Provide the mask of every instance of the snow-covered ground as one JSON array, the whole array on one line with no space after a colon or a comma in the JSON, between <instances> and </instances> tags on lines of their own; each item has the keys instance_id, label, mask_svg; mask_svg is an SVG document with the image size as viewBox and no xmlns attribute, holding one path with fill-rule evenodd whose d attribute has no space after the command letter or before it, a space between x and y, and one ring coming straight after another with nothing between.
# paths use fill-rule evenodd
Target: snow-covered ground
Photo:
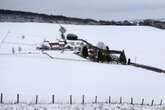
<instances>
[{"instance_id":1,"label":"snow-covered ground","mask_svg":"<svg viewBox=\"0 0 165 110\"><path fill-rule=\"evenodd\" d=\"M47 52L56 59L52 59L36 50L36 46L44 40L55 40L60 37L59 28L60 26L56 24L36 23L0 23L0 42L1 40L0 49L0 92L4 92L4 100L15 100L15 94L20 93L22 101L32 101L37 93L40 97L40 100L46 101L51 99L51 94L55 94L58 101L68 101L68 96L72 94L75 102L79 100L84 93L88 99L86 100L91 100L96 95L98 96L100 101L105 101L109 95L115 100L119 100L120 95L126 101L130 100L130 97L134 97L135 102L140 102L141 98L145 98L146 103L151 103L152 98L156 99L154 103L159 103L160 99L164 98L165 88L164 89L165 79L165 75L143 69L127 66L89 62L67 51L63 53L59 51L55 52ZM75 33L81 38L85 39L92 43L96 44L98 41L102 41L109 45L111 49L115 49L120 50L124 49L127 56L138 63L147 64L165 69L165 52L164 39L165 31L151 27L135 26L94 26L62 25L67 28L67 33ZM14 48L17 54L13 55L12 52L12 48ZM19 47L21 47L23 51L18 52Z\"/></svg>"},{"instance_id":2,"label":"snow-covered ground","mask_svg":"<svg viewBox=\"0 0 165 110\"><path fill-rule=\"evenodd\" d=\"M25 104L21 104L19 105L0 105L1 110L7 110L5 109L10 110L163 110L165 109L165 105L164 107L160 106L144 106L138 105L122 104L84 104L86 105L78 104L71 105L67 104L56 104L54 105L50 104L46 104L42 105L44 104L35 105L31 104L32 105L28 104L30 105Z\"/></svg>"}]
</instances>

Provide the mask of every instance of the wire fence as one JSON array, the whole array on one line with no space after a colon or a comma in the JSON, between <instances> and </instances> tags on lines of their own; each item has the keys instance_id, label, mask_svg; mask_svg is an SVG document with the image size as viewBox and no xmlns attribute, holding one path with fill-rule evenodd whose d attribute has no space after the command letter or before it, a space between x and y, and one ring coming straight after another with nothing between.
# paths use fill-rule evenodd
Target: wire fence
<instances>
[{"instance_id":1,"label":"wire fence","mask_svg":"<svg viewBox=\"0 0 165 110\"><path fill-rule=\"evenodd\" d=\"M145 98L140 98L142 99L137 102L138 101L134 101L136 100L132 97L128 99L130 100L125 100L123 99L125 98L121 97L120 96L118 100L112 100L112 98L113 97L109 96L104 100L99 99L98 96L95 96L89 100L85 95L81 95L83 96L78 100L80 101L75 100L73 96L74 95L69 95L68 97L64 97L66 98L65 101L59 101L54 94L49 97L49 101L45 102L43 102L42 98L39 97L39 95L35 95L35 97L33 97L33 101L27 102L29 101L22 100L23 98L24 97L19 95L21 94L16 94L15 99L11 99L10 101L5 99L4 95L2 92L0 95L0 104L70 104L68 105L77 104L83 104L81 105L88 104L126 104L135 105L139 105L144 106L142 105L149 106L160 106L164 105L162 98L160 101L155 101L155 99L149 100L151 101L146 101Z\"/></svg>"}]
</instances>

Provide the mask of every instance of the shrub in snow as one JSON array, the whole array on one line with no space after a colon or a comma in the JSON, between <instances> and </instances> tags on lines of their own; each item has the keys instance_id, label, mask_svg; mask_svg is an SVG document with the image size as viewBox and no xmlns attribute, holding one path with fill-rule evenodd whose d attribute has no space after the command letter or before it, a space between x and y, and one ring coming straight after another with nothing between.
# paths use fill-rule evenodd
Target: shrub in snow
<instances>
[{"instance_id":1,"label":"shrub in snow","mask_svg":"<svg viewBox=\"0 0 165 110\"><path fill-rule=\"evenodd\" d=\"M18 47L18 51L19 53L23 50L22 49L21 47Z\"/></svg>"},{"instance_id":2,"label":"shrub in snow","mask_svg":"<svg viewBox=\"0 0 165 110\"><path fill-rule=\"evenodd\" d=\"M26 36L22 35L22 39L25 39L25 37Z\"/></svg>"},{"instance_id":3,"label":"shrub in snow","mask_svg":"<svg viewBox=\"0 0 165 110\"><path fill-rule=\"evenodd\" d=\"M97 44L97 47L101 49L106 49L106 44L105 46L104 42L99 41Z\"/></svg>"},{"instance_id":4,"label":"shrub in snow","mask_svg":"<svg viewBox=\"0 0 165 110\"><path fill-rule=\"evenodd\" d=\"M104 47L106 48L105 51L101 50L102 49L98 50L97 56L98 60L99 63L99 61L104 62L110 62L112 60L110 55L109 52L109 47L107 46Z\"/></svg>"},{"instance_id":5,"label":"shrub in snow","mask_svg":"<svg viewBox=\"0 0 165 110\"><path fill-rule=\"evenodd\" d=\"M12 54L15 54L15 50L16 49L12 48Z\"/></svg>"}]
</instances>

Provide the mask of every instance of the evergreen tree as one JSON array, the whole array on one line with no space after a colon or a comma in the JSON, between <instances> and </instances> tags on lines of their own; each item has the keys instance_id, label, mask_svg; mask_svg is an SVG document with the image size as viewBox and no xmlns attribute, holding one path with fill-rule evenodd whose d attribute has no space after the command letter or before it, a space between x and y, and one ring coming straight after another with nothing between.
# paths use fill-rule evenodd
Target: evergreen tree
<instances>
[{"instance_id":1,"label":"evergreen tree","mask_svg":"<svg viewBox=\"0 0 165 110\"><path fill-rule=\"evenodd\" d=\"M87 46L83 46L81 54L83 58L84 56L84 58L88 57L88 50Z\"/></svg>"},{"instance_id":2,"label":"evergreen tree","mask_svg":"<svg viewBox=\"0 0 165 110\"><path fill-rule=\"evenodd\" d=\"M120 55L119 59L120 63L125 64L127 63L127 61L124 50L123 50L121 54Z\"/></svg>"},{"instance_id":3,"label":"evergreen tree","mask_svg":"<svg viewBox=\"0 0 165 110\"><path fill-rule=\"evenodd\" d=\"M102 63L104 58L103 57L103 52L100 50L98 50L98 63L100 60Z\"/></svg>"},{"instance_id":4,"label":"evergreen tree","mask_svg":"<svg viewBox=\"0 0 165 110\"><path fill-rule=\"evenodd\" d=\"M127 64L130 65L131 63L131 59L129 57L128 62Z\"/></svg>"},{"instance_id":5,"label":"evergreen tree","mask_svg":"<svg viewBox=\"0 0 165 110\"><path fill-rule=\"evenodd\" d=\"M109 52L109 48L110 47L106 46L105 59L106 62L107 60L108 64L111 60L112 59Z\"/></svg>"}]
</instances>

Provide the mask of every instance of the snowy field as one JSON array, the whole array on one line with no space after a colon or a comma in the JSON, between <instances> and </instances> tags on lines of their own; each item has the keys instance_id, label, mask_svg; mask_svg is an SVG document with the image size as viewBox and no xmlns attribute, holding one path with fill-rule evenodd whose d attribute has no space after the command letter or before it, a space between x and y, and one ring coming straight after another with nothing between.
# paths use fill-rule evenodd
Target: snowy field
<instances>
[{"instance_id":1,"label":"snowy field","mask_svg":"<svg viewBox=\"0 0 165 110\"><path fill-rule=\"evenodd\" d=\"M4 99L6 102L15 100L16 93L20 93L21 97L21 101L33 101L36 94L40 95L39 100L45 102L49 101L52 94L56 94L56 101L63 102L68 101L68 96L72 94L75 102L79 101L83 93L90 102L91 98L97 95L99 101L105 101L109 95L115 100L118 100L121 95L127 103L133 96L136 103L141 102L141 98L145 98L145 103L151 103L151 99L155 99L155 103L159 104L161 99L165 101L164 97L165 93L165 74L161 74L143 69L127 66L89 62L75 55L68 51L61 53L60 51L54 52L47 52L55 58L51 59L47 56L36 50L36 46L44 40L55 40L60 37L59 29L59 25L55 24L37 23L0 23L0 42L1 40L0 49L0 92L4 93ZM122 50L124 48L127 58L131 58L134 63L136 59L136 63L145 64L165 69L165 51L164 41L165 31L151 27L135 26L127 27L129 26L92 26L62 25L67 28L67 33L75 33L81 38L85 39L92 43L96 44L98 41L102 41L109 45L111 49ZM12 47L16 52L15 56L12 53ZM96 108L100 110L109 110L105 105L105 109ZM2 110L5 110L5 105L1 105ZM18 51L21 46L22 51L18 53ZM84 109L80 107L81 108L74 108L75 110ZM148 108L143 108L139 110L148 110ZM65 108L61 108L61 110L65 110ZM91 108L88 105L88 110ZM41 110L45 110L43 107Z\"/></svg>"},{"instance_id":2,"label":"snowy field","mask_svg":"<svg viewBox=\"0 0 165 110\"><path fill-rule=\"evenodd\" d=\"M84 104L86 105L78 104L71 105L67 104L63 105L64 104L54 104L56 105L48 104L41 104L35 105L31 104L27 105L25 104L22 104L18 105L0 105L1 110L7 110L5 109L10 110L164 110L165 108L165 106L146 106L136 105L122 104L118 105L120 104L110 104L112 105L106 104Z\"/></svg>"}]
</instances>

